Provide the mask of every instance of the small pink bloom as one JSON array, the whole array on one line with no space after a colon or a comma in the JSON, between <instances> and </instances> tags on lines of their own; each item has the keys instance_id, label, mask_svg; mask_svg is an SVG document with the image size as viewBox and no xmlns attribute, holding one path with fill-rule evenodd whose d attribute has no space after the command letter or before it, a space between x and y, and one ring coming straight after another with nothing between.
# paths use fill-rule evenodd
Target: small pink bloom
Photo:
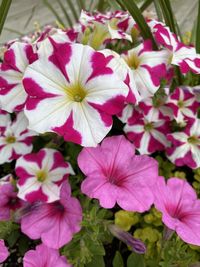
<instances>
[{"instance_id":1,"label":"small pink bloom","mask_svg":"<svg viewBox=\"0 0 200 267\"><path fill-rule=\"evenodd\" d=\"M15 159L19 158L20 156L31 152L32 148L32 142L33 136L37 134L36 133L27 129L28 125L28 121L23 112L19 112L21 113L18 113L15 120L8 123L4 130L0 131L0 164L2 164L6 162L10 162Z\"/></svg>"},{"instance_id":2,"label":"small pink bloom","mask_svg":"<svg viewBox=\"0 0 200 267\"><path fill-rule=\"evenodd\" d=\"M36 247L36 250L30 250L25 253L23 260L23 266L26 267L70 267L73 265L68 264L66 259L64 256L60 256L58 250L51 248L50 248L43 244L41 244Z\"/></svg>"},{"instance_id":3,"label":"small pink bloom","mask_svg":"<svg viewBox=\"0 0 200 267\"><path fill-rule=\"evenodd\" d=\"M9 183L5 183L7 184L0 185L0 221L5 220L9 220L11 216L11 212L14 211L22 206L22 202L17 196L17 192L15 192L15 189L13 185Z\"/></svg>"},{"instance_id":4,"label":"small pink bloom","mask_svg":"<svg viewBox=\"0 0 200 267\"><path fill-rule=\"evenodd\" d=\"M155 182L158 174L158 167L157 163L154 159L147 156L140 156L134 155L134 146L123 136L115 136L113 137L109 137L104 139L101 145L95 148L84 148L78 156L78 164L80 168L87 177L82 183L81 188L82 192L91 198L99 199L101 206L105 208L113 208L116 203L122 208L126 210L143 212L149 209L153 200L150 188Z\"/></svg>"},{"instance_id":5,"label":"small pink bloom","mask_svg":"<svg viewBox=\"0 0 200 267\"><path fill-rule=\"evenodd\" d=\"M173 92L173 93L168 96L167 102L167 106L171 108L172 109L175 120L179 123L181 123L185 121L185 119L190 118L195 118L199 105L199 104L197 101L196 96L192 93L190 89L186 87L177 87Z\"/></svg>"},{"instance_id":6,"label":"small pink bloom","mask_svg":"<svg viewBox=\"0 0 200 267\"><path fill-rule=\"evenodd\" d=\"M200 200L197 200L197 196L194 189L185 181L174 177L169 179L166 184L163 177L159 177L156 187L154 187L155 203L155 207L163 213L162 219L163 223L169 228L175 231L180 237L184 241L190 244L196 245L200 246Z\"/></svg>"},{"instance_id":7,"label":"small pink bloom","mask_svg":"<svg viewBox=\"0 0 200 267\"><path fill-rule=\"evenodd\" d=\"M37 59L37 55L33 53L32 45L18 42L14 42L10 47L4 54L4 60L0 67L0 104L3 109L9 112L17 111L21 111L26 101L27 95L22 84L23 75L27 66L33 62Z\"/></svg>"},{"instance_id":8,"label":"small pink bloom","mask_svg":"<svg viewBox=\"0 0 200 267\"><path fill-rule=\"evenodd\" d=\"M2 263L8 258L9 254L7 247L5 245L4 240L1 239L0 242L0 263Z\"/></svg>"},{"instance_id":9,"label":"small pink bloom","mask_svg":"<svg viewBox=\"0 0 200 267\"><path fill-rule=\"evenodd\" d=\"M61 153L56 150L46 148L42 149L37 153L28 154L18 159L16 163L16 173L19 178L17 185L19 190L18 197L24 200L31 202L39 201L52 202L60 199L60 191L63 181L67 179L70 173L74 173L69 163L65 162L63 157Z\"/></svg>"},{"instance_id":10,"label":"small pink bloom","mask_svg":"<svg viewBox=\"0 0 200 267\"><path fill-rule=\"evenodd\" d=\"M193 119L189 120L187 125L185 129L184 130L180 132L175 132L167 135L168 140L171 141L172 145L171 147L167 149L167 155L170 160L177 166L181 166L186 165L194 169L200 167L200 120L198 119Z\"/></svg>"},{"instance_id":11,"label":"small pink bloom","mask_svg":"<svg viewBox=\"0 0 200 267\"><path fill-rule=\"evenodd\" d=\"M79 201L75 198L70 196L71 192L70 186L67 182L63 184L61 191L60 201L56 201L52 203L41 203L41 205L30 206L30 211L27 207L25 210L25 213L21 220L21 230L32 239L37 239L41 238L42 242L47 246L52 248L57 249L70 242L74 234L80 231L81 228L80 225L82 218L82 210Z\"/></svg>"},{"instance_id":12,"label":"small pink bloom","mask_svg":"<svg viewBox=\"0 0 200 267\"><path fill-rule=\"evenodd\" d=\"M161 120L152 120L150 114L148 115L150 116L145 116L142 114L136 117L135 117L133 113L133 118L129 118L128 123L125 125L124 130L129 140L131 140L137 149L141 154L150 154L155 152L164 150L165 148L169 146L169 143L166 137L166 134L170 133L169 122L163 119Z\"/></svg>"}]
</instances>

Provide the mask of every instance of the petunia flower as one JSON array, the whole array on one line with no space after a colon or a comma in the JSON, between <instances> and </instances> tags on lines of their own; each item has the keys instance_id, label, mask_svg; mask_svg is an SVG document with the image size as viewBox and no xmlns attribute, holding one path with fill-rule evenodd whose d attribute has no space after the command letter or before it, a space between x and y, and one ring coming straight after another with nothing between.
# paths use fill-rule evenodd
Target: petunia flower
<instances>
[{"instance_id":1,"label":"petunia flower","mask_svg":"<svg viewBox=\"0 0 200 267\"><path fill-rule=\"evenodd\" d=\"M153 200L150 187L155 183L158 173L158 168L157 163L154 159L147 156L140 156L134 155L135 147L123 136L114 136L105 138L100 147L100 145L95 148L84 148L78 156L78 164L83 173L87 176L81 185L81 191L89 197L98 199L100 201L100 205L104 208L113 208L116 203L124 210L143 212L149 209Z\"/></svg>"},{"instance_id":2,"label":"petunia flower","mask_svg":"<svg viewBox=\"0 0 200 267\"><path fill-rule=\"evenodd\" d=\"M14 187L11 183L7 182L6 184L0 185L0 221L9 220L10 220L11 216L11 213L16 210L22 206L22 202L17 196L17 192L16 192Z\"/></svg>"},{"instance_id":3,"label":"petunia flower","mask_svg":"<svg viewBox=\"0 0 200 267\"><path fill-rule=\"evenodd\" d=\"M133 113L133 118L129 118L128 123L125 125L124 130L129 140L131 140L140 154L150 154L155 152L164 150L165 148L169 146L169 142L166 137L166 134L170 133L169 122L163 119L157 120L152 120L151 116L145 116L142 114L136 117L135 117Z\"/></svg>"},{"instance_id":4,"label":"petunia flower","mask_svg":"<svg viewBox=\"0 0 200 267\"><path fill-rule=\"evenodd\" d=\"M10 122L11 119L10 114L5 111L0 109L0 132L3 131Z\"/></svg>"},{"instance_id":5,"label":"petunia flower","mask_svg":"<svg viewBox=\"0 0 200 267\"><path fill-rule=\"evenodd\" d=\"M34 205L30 205L30 208L25 208L24 215L22 211L21 226L21 231L32 239L37 239L41 238L42 242L47 246L51 248L57 249L70 242L74 234L80 231L81 228L80 225L82 218L82 210L79 201L75 198L70 196L71 192L70 187L68 183L63 183L61 191L60 200L52 203L41 203Z\"/></svg>"},{"instance_id":6,"label":"petunia flower","mask_svg":"<svg viewBox=\"0 0 200 267\"><path fill-rule=\"evenodd\" d=\"M58 250L51 248L50 248L43 244L41 244L35 247L37 248L34 250L30 250L25 253L23 260L23 266L26 267L45 267L43 266L50 267L72 267L72 265L68 264L65 256L60 256Z\"/></svg>"},{"instance_id":7,"label":"petunia flower","mask_svg":"<svg viewBox=\"0 0 200 267\"><path fill-rule=\"evenodd\" d=\"M20 111L23 109L27 96L22 83L22 79L27 66L33 62L37 59L37 55L33 51L32 45L18 42L14 42L10 47L4 54L4 60L0 67L0 105L2 109L11 112L16 111Z\"/></svg>"},{"instance_id":8,"label":"petunia flower","mask_svg":"<svg viewBox=\"0 0 200 267\"><path fill-rule=\"evenodd\" d=\"M15 120L10 122L3 131L0 132L0 164L2 164L6 162L10 162L15 159L19 158L20 156L31 152L33 146L32 145L32 140L34 135L38 135L36 133L27 129L28 125L28 121L23 112L19 112L16 116Z\"/></svg>"},{"instance_id":9,"label":"petunia flower","mask_svg":"<svg viewBox=\"0 0 200 267\"><path fill-rule=\"evenodd\" d=\"M159 51L152 51L151 42L145 40L145 42L121 55L126 62L129 67L129 73L128 71L129 79L129 84L132 91L136 83L137 90L140 94L143 99L154 95L157 90L159 89L160 85L161 78L164 78L166 74L166 67L168 59L168 54L165 50Z\"/></svg>"},{"instance_id":10,"label":"petunia flower","mask_svg":"<svg viewBox=\"0 0 200 267\"><path fill-rule=\"evenodd\" d=\"M170 229L175 231L182 240L187 243L200 246L200 200L198 200L195 190L191 187L187 181L180 179L174 177L169 179L166 184L163 177L159 177L156 185L154 188L155 202L155 206L158 210L162 212L162 220L165 225Z\"/></svg>"},{"instance_id":11,"label":"petunia flower","mask_svg":"<svg viewBox=\"0 0 200 267\"><path fill-rule=\"evenodd\" d=\"M9 254L7 247L5 245L4 240L0 239L0 263L2 263L8 258Z\"/></svg>"},{"instance_id":12,"label":"petunia flower","mask_svg":"<svg viewBox=\"0 0 200 267\"><path fill-rule=\"evenodd\" d=\"M106 57L99 52L97 52L88 46L84 46L80 44L69 44L69 43L54 50L54 52L50 58L42 57L28 67L25 73L23 83L29 96L25 109L25 113L29 120L29 128L41 133L50 131L55 132L63 136L66 141L72 141L83 146L96 146L106 135L112 127L112 115L118 113L123 106L124 100L128 93L128 88L124 83L114 72L108 65L112 57Z\"/></svg>"},{"instance_id":13,"label":"petunia flower","mask_svg":"<svg viewBox=\"0 0 200 267\"><path fill-rule=\"evenodd\" d=\"M200 167L200 120L198 119L191 119L184 130L180 132L175 132L167 135L168 140L172 142L172 146L167 149L167 155L170 160L177 166L181 166L186 165L191 168L194 169Z\"/></svg>"},{"instance_id":14,"label":"petunia flower","mask_svg":"<svg viewBox=\"0 0 200 267\"><path fill-rule=\"evenodd\" d=\"M180 41L175 34L170 31L169 27L165 26L163 23L155 21L150 21L149 24L150 28L151 28L157 42L163 46L167 48L171 58L170 62L172 65L176 65L180 67L182 73L186 73L190 71L194 72L195 73L200 73L200 55L196 53L195 47L187 46Z\"/></svg>"},{"instance_id":15,"label":"petunia flower","mask_svg":"<svg viewBox=\"0 0 200 267\"><path fill-rule=\"evenodd\" d=\"M174 117L178 124L179 123L184 123L185 120L187 120L187 118L195 118L196 116L199 105L198 100L197 102L196 96L192 93L190 89L186 87L177 87L173 92L173 93L168 96L167 103L166 105L172 109Z\"/></svg>"},{"instance_id":16,"label":"petunia flower","mask_svg":"<svg viewBox=\"0 0 200 267\"><path fill-rule=\"evenodd\" d=\"M70 173L74 175L74 173L69 163L65 162L63 157L61 153L53 149L45 148L36 153L28 154L19 158L16 163L15 171L19 179L17 183L18 190L18 197L24 200L31 202L40 201L44 201L49 203L60 199L60 192L61 186L63 181L67 179Z\"/></svg>"}]
</instances>

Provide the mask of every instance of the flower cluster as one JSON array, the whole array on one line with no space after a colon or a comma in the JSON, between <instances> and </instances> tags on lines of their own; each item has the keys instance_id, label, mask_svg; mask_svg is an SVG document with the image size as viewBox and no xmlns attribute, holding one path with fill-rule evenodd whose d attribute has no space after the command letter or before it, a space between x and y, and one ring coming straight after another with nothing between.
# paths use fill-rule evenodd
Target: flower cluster
<instances>
[{"instance_id":1,"label":"flower cluster","mask_svg":"<svg viewBox=\"0 0 200 267\"><path fill-rule=\"evenodd\" d=\"M72 29L64 30L48 27L41 34L26 40L10 42L4 55L3 61L0 66L0 166L4 175L0 180L0 221L10 221L18 226L21 232L32 241L35 247L24 254L23 263L25 267L35 266L40 267L47 266L70 267L72 262L59 254L66 249L68 243L72 241L75 234L89 235L82 227L88 227L85 218L91 220L90 216L84 211L85 199L96 199L103 209L112 209L117 206L128 212L147 212L153 204L162 214L162 220L170 232L175 231L181 239L187 243L200 246L200 204L195 191L186 180L173 177L165 181L164 177L159 176L159 167L155 155L166 157L176 166L185 166L195 169L200 167L200 123L199 112L200 94L199 87L189 86L186 82L180 83L179 77L185 81L187 73L200 74L200 57L192 46L187 46L164 24L153 19L146 19L156 42L157 50L153 45L151 40L144 40L137 24L127 12L118 11L105 14L82 11L79 22ZM145 253L146 249L143 243L127 234L101 220L107 230L127 244L131 244L137 253ZM0 263L9 256L3 240L0 240ZM78 145L83 148L73 163L73 153ZM74 150L70 152L65 148L70 144ZM81 248L86 246L82 238ZM116 123L120 125L115 132ZM5 166L9 166L9 173Z\"/></svg>"}]
</instances>

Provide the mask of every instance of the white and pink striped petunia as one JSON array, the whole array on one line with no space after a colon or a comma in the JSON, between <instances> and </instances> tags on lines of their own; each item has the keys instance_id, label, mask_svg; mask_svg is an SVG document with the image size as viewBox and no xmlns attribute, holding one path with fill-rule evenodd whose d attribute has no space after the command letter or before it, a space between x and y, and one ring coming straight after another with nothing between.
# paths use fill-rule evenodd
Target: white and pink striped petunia
<instances>
[{"instance_id":1,"label":"white and pink striped petunia","mask_svg":"<svg viewBox=\"0 0 200 267\"><path fill-rule=\"evenodd\" d=\"M170 31L169 27L165 26L163 23L155 21L150 21L149 23L150 27L152 30L156 40L159 44L167 48L169 52L171 59L171 63L172 65L176 65L180 67L182 73L186 73L190 71L194 72L195 73L200 73L200 55L196 53L195 47L187 46L180 41L178 39L176 35Z\"/></svg>"},{"instance_id":2,"label":"white and pink striped petunia","mask_svg":"<svg viewBox=\"0 0 200 267\"><path fill-rule=\"evenodd\" d=\"M37 133L27 129L28 125L28 121L23 112L21 112L16 115L16 117L14 121L10 121L4 129L0 133L0 164L2 164L6 162L10 162L15 159L19 158L22 155L24 155L31 152L32 150L32 140L34 135L37 135Z\"/></svg>"},{"instance_id":3,"label":"white and pink striped petunia","mask_svg":"<svg viewBox=\"0 0 200 267\"><path fill-rule=\"evenodd\" d=\"M56 150L46 148L42 149L37 153L28 154L18 159L16 163L16 173L19 178L17 185L18 189L18 197L29 202L42 201L49 203L60 199L60 189L62 184L68 177L70 173L74 175L74 173L69 163L64 161L62 154Z\"/></svg>"},{"instance_id":4,"label":"white and pink striped petunia","mask_svg":"<svg viewBox=\"0 0 200 267\"><path fill-rule=\"evenodd\" d=\"M113 56L106 57L102 53L94 51L91 47L78 44L68 44L59 46L58 50L56 46L52 55L48 58L42 57L28 67L25 73L23 83L29 96L25 109L25 113L29 120L29 128L41 133L51 131L63 136L66 141L71 141L86 146L96 146L106 135L112 127L112 115L118 113L122 108L126 97L128 93L128 89L124 82L119 77L108 65Z\"/></svg>"},{"instance_id":5,"label":"white and pink striped petunia","mask_svg":"<svg viewBox=\"0 0 200 267\"><path fill-rule=\"evenodd\" d=\"M174 117L178 124L179 123L184 123L187 118L195 118L196 116L199 105L199 104L195 95L191 92L190 88L184 87L177 87L173 92L173 93L168 96L167 102L167 106L170 107L173 112Z\"/></svg>"},{"instance_id":6,"label":"white and pink striped petunia","mask_svg":"<svg viewBox=\"0 0 200 267\"><path fill-rule=\"evenodd\" d=\"M7 125L9 124L11 119L10 114L5 111L0 109L0 131L4 130Z\"/></svg>"},{"instance_id":7,"label":"white and pink striped petunia","mask_svg":"<svg viewBox=\"0 0 200 267\"><path fill-rule=\"evenodd\" d=\"M150 118L147 116L142 115L144 114L140 114L135 120L134 116L133 119L129 118L128 123L125 125L124 130L128 138L132 141L136 148L140 153L141 154L150 154L155 152L164 150L165 148L169 146L169 143L166 137L166 134L168 134L170 130L169 127L169 122L165 120L158 120L154 121Z\"/></svg>"},{"instance_id":8,"label":"white and pink striped petunia","mask_svg":"<svg viewBox=\"0 0 200 267\"><path fill-rule=\"evenodd\" d=\"M32 45L26 43L14 42L10 47L4 54L4 60L0 67L0 105L2 109L11 112L16 111L20 111L23 109L27 96L22 83L22 79L26 68L30 64L37 59L37 55L33 51Z\"/></svg>"},{"instance_id":9,"label":"white and pink striped petunia","mask_svg":"<svg viewBox=\"0 0 200 267\"><path fill-rule=\"evenodd\" d=\"M123 58L126 62L129 67L128 76L129 74L129 85L130 89L134 92L136 86L137 90L140 94L143 99L154 95L157 90L159 89L160 85L161 78L165 78L166 74L168 57L168 53L164 50L160 51L152 51L152 46L150 41L146 41L138 46L128 51L122 55Z\"/></svg>"},{"instance_id":10,"label":"white and pink striped petunia","mask_svg":"<svg viewBox=\"0 0 200 267\"><path fill-rule=\"evenodd\" d=\"M170 160L177 166L181 166L186 165L191 168L194 169L200 167L200 120L198 119L190 119L184 131L180 132L175 132L167 135L168 140L172 142L172 147L168 148L167 151L167 155Z\"/></svg>"}]
</instances>

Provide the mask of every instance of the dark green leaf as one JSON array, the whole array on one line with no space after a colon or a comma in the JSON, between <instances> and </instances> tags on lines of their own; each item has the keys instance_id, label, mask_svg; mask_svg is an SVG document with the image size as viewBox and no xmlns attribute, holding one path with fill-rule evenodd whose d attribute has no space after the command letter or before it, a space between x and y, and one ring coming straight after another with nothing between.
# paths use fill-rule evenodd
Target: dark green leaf
<instances>
[{"instance_id":1,"label":"dark green leaf","mask_svg":"<svg viewBox=\"0 0 200 267\"><path fill-rule=\"evenodd\" d=\"M132 253L128 258L127 263L127 267L145 267L144 258L142 255L134 253Z\"/></svg>"},{"instance_id":2,"label":"dark green leaf","mask_svg":"<svg viewBox=\"0 0 200 267\"><path fill-rule=\"evenodd\" d=\"M113 267L124 267L124 264L123 259L119 251L116 251L115 258L114 256L113 263Z\"/></svg>"},{"instance_id":3,"label":"dark green leaf","mask_svg":"<svg viewBox=\"0 0 200 267\"><path fill-rule=\"evenodd\" d=\"M6 18L11 4L12 0L2 0L0 8L0 34L1 34Z\"/></svg>"},{"instance_id":4,"label":"dark green leaf","mask_svg":"<svg viewBox=\"0 0 200 267\"><path fill-rule=\"evenodd\" d=\"M102 256L95 256L91 262L87 264L87 267L105 267L105 265L104 260Z\"/></svg>"},{"instance_id":5,"label":"dark green leaf","mask_svg":"<svg viewBox=\"0 0 200 267\"><path fill-rule=\"evenodd\" d=\"M140 8L140 9L142 12L152 4L153 0L146 0L142 5Z\"/></svg>"},{"instance_id":6,"label":"dark green leaf","mask_svg":"<svg viewBox=\"0 0 200 267\"><path fill-rule=\"evenodd\" d=\"M7 241L9 245L9 247L13 247L17 241L20 236L20 232L18 230L14 230L16 231L11 232L7 239Z\"/></svg>"}]
</instances>

